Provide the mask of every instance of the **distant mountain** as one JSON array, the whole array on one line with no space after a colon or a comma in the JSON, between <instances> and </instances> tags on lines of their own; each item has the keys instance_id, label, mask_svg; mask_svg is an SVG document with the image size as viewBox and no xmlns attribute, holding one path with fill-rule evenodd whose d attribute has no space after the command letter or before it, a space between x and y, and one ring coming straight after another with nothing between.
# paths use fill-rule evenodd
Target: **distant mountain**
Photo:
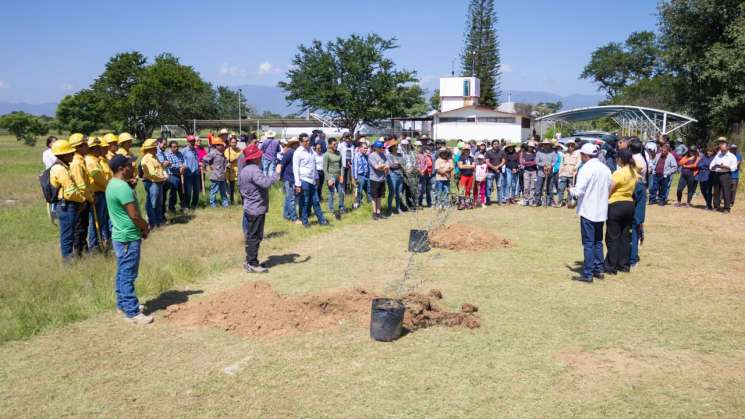
<instances>
[{"instance_id":1,"label":"distant mountain","mask_svg":"<svg viewBox=\"0 0 745 419\"><path fill-rule=\"evenodd\" d=\"M582 107L594 106L606 98L598 94L574 94L566 96L561 96L554 93L538 91L523 91L515 90L513 91L504 91L499 100L503 103L508 100L508 94L510 94L512 102L519 103L529 103L534 104L542 102L554 102L561 101L565 110Z\"/></svg>"},{"instance_id":2,"label":"distant mountain","mask_svg":"<svg viewBox=\"0 0 745 419\"><path fill-rule=\"evenodd\" d=\"M39 104L19 103L15 103L0 101L0 115L2 115L16 111L21 111L36 115L42 116L40 115L54 116L56 112L57 103L45 103Z\"/></svg>"}]
</instances>

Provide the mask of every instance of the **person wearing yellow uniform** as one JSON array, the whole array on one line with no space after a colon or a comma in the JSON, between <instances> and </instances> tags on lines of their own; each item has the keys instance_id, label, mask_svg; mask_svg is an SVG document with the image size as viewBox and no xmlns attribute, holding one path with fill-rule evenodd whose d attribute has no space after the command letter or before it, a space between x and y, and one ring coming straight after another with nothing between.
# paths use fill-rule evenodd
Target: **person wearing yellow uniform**
<instances>
[{"instance_id":1,"label":"person wearing yellow uniform","mask_svg":"<svg viewBox=\"0 0 745 419\"><path fill-rule=\"evenodd\" d=\"M151 229L157 228L163 224L163 213L162 209L163 201L164 184L167 179L163 167L156 156L157 142L155 139L147 139L143 144L141 148L143 156L140 162L141 174L146 193L146 211L149 225Z\"/></svg>"},{"instance_id":2,"label":"person wearing yellow uniform","mask_svg":"<svg viewBox=\"0 0 745 419\"><path fill-rule=\"evenodd\" d=\"M109 180L111 179L111 171L104 156L107 149L103 144L108 144L97 137L90 137L88 141L89 152L85 157L86 168L88 171L93 197L93 204L90 212L87 241L89 250L104 249L108 246L110 237L109 228L108 212L106 208L105 190Z\"/></svg>"},{"instance_id":3,"label":"person wearing yellow uniform","mask_svg":"<svg viewBox=\"0 0 745 419\"><path fill-rule=\"evenodd\" d=\"M109 133L104 135L102 139L102 143L106 143L108 146L101 146L106 150L105 155L106 160L111 160L116 154L118 147L118 139L116 135L112 133Z\"/></svg>"},{"instance_id":4,"label":"person wearing yellow uniform","mask_svg":"<svg viewBox=\"0 0 745 419\"><path fill-rule=\"evenodd\" d=\"M51 147L52 153L58 160L50 167L50 183L52 187L58 189L57 200L54 208L60 229L60 242L61 254L64 261L70 261L74 255L74 232L81 207L88 201L85 191L79 189L71 174L70 167L75 151L66 140L56 140Z\"/></svg>"},{"instance_id":5,"label":"person wearing yellow uniform","mask_svg":"<svg viewBox=\"0 0 745 419\"><path fill-rule=\"evenodd\" d=\"M87 240L90 212L91 207L93 203L93 192L89 173L87 169L84 156L88 153L88 145L83 134L75 133L69 137L68 142L71 147L75 150L73 158L70 164L70 171L73 181L81 192L85 193L86 201L81 206L74 233L73 250L79 256L88 250L87 244Z\"/></svg>"},{"instance_id":6,"label":"person wearing yellow uniform","mask_svg":"<svg viewBox=\"0 0 745 419\"><path fill-rule=\"evenodd\" d=\"M618 272L630 272L631 231L634 220L635 207L633 198L638 176L632 152L628 149L622 149L618 151L617 162L618 169L612 174L610 194L608 201L608 217L606 223L606 239L607 255L605 261L605 273L614 275Z\"/></svg>"},{"instance_id":7,"label":"person wearing yellow uniform","mask_svg":"<svg viewBox=\"0 0 745 419\"><path fill-rule=\"evenodd\" d=\"M133 142L133 138L128 132L122 132L118 137L118 148L116 154L122 155L135 161L136 157L130 150Z\"/></svg>"},{"instance_id":8,"label":"person wearing yellow uniform","mask_svg":"<svg viewBox=\"0 0 745 419\"><path fill-rule=\"evenodd\" d=\"M231 137L229 144L224 153L225 156L228 162L226 177L228 184L228 189L231 205L235 204L234 198L235 188L238 177L238 161L242 151L238 146L238 141L236 137Z\"/></svg>"}]
</instances>

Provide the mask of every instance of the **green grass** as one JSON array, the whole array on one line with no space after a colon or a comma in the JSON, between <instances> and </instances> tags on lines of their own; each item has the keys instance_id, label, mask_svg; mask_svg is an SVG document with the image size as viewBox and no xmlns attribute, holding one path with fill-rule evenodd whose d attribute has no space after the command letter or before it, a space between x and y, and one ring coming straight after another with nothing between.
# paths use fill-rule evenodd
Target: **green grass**
<instances>
[{"instance_id":1,"label":"green grass","mask_svg":"<svg viewBox=\"0 0 745 419\"><path fill-rule=\"evenodd\" d=\"M85 319L95 314L114 309L113 279L115 272L115 258L91 255L71 265L62 265L59 248L58 229L49 222L36 177L43 168L41 161L42 146L30 147L17 143L13 137L0 136L0 183L3 193L0 198L0 251L4 257L4 265L0 274L0 343L28 337L48 329ZM190 283L241 264L243 249L241 223L242 212L240 207L234 206L228 209L206 209L198 211L196 217L186 224L174 224L156 232L144 244L140 279L137 284L139 295L150 299L179 284ZM283 196L276 186L271 192L271 211L267 219L267 231L277 237L265 241L264 248L269 249L285 246L319 233L319 226L307 230L282 220L280 210ZM341 225L368 219L369 211L366 207L345 217ZM140 184L137 196L143 201L145 194ZM207 196L201 195L202 204Z\"/></svg>"}]
</instances>

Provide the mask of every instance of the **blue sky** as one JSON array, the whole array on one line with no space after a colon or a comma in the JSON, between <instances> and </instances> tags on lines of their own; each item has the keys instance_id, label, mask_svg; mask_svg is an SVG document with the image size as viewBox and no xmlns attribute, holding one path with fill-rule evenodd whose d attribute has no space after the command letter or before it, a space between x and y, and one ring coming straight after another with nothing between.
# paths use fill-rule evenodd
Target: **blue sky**
<instances>
[{"instance_id":1,"label":"blue sky","mask_svg":"<svg viewBox=\"0 0 745 419\"><path fill-rule=\"evenodd\" d=\"M429 1L411 0L342 1L338 0L295 1L167 1L163 0L95 1L63 1L6 1L2 7L2 36L0 40L0 100L35 103L57 101L66 94L85 87L100 73L109 57L118 52L138 50L151 57L162 52L171 52L196 69L209 82L225 85L253 84L274 85L282 79L298 45L315 39L326 40L355 33L375 32L386 37L397 37L400 47L390 55L400 67L416 70L425 87L436 88L438 76L450 74L452 60L457 59L462 45L468 0ZM622 41L633 31L655 29L655 0L629 0L622 2L607 0L535 0L506 2L497 0L504 89L546 91L565 95L575 93L595 93L595 86L577 78L594 48L611 41Z\"/></svg>"}]
</instances>

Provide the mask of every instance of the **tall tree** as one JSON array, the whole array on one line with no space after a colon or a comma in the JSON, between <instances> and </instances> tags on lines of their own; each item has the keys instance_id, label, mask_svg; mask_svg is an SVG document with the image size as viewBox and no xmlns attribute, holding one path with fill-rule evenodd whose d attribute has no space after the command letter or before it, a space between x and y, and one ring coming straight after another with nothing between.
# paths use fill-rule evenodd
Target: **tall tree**
<instances>
[{"instance_id":1,"label":"tall tree","mask_svg":"<svg viewBox=\"0 0 745 419\"><path fill-rule=\"evenodd\" d=\"M280 82L279 86L287 92L287 102L298 104L302 112L315 111L338 121L353 133L359 123L375 125L378 120L398 116L408 116L417 111L417 105L425 103L421 89L416 83L415 71L397 70L393 61L384 54L397 47L394 39L385 39L375 34L365 36L353 35L348 38L339 38L324 45L315 39L310 46L301 45L293 60L291 69L287 73L287 81Z\"/></svg>"},{"instance_id":2,"label":"tall tree","mask_svg":"<svg viewBox=\"0 0 745 419\"><path fill-rule=\"evenodd\" d=\"M498 106L501 93L501 69L500 52L496 26L498 21L494 5L494 0L471 0L468 11L465 35L465 44L461 54L462 75L466 77L475 76L480 79L480 104L494 108Z\"/></svg>"},{"instance_id":3,"label":"tall tree","mask_svg":"<svg viewBox=\"0 0 745 419\"><path fill-rule=\"evenodd\" d=\"M5 128L15 136L18 141L22 141L25 145L34 146L38 137L47 133L49 129L48 125L38 117L21 111L17 111L4 115L0 116L0 127Z\"/></svg>"},{"instance_id":4,"label":"tall tree","mask_svg":"<svg viewBox=\"0 0 745 419\"><path fill-rule=\"evenodd\" d=\"M79 132L87 135L107 125L106 120L107 114L105 104L111 103L103 100L90 89L84 89L74 94L65 96L58 105L56 111L56 117L60 128L70 132Z\"/></svg>"},{"instance_id":5,"label":"tall tree","mask_svg":"<svg viewBox=\"0 0 745 419\"><path fill-rule=\"evenodd\" d=\"M238 90L233 90L225 86L218 86L215 93L216 95L216 112L215 117L218 119L235 119L238 115ZM245 95L240 96L241 109L240 113L242 117L247 117L255 112L247 103Z\"/></svg>"},{"instance_id":6,"label":"tall tree","mask_svg":"<svg viewBox=\"0 0 745 419\"><path fill-rule=\"evenodd\" d=\"M429 100L431 110L440 111L441 101L440 89L438 88L439 89L435 89L432 95Z\"/></svg>"},{"instance_id":7,"label":"tall tree","mask_svg":"<svg viewBox=\"0 0 745 419\"><path fill-rule=\"evenodd\" d=\"M118 54L110 58L105 67L104 71L93 82L91 89L99 99L103 113L102 118L107 122L109 126L117 131L123 131L136 132L141 122L136 116L144 112L139 106L129 99L133 88L141 81L147 65L147 58L138 51L133 51Z\"/></svg>"}]
</instances>

